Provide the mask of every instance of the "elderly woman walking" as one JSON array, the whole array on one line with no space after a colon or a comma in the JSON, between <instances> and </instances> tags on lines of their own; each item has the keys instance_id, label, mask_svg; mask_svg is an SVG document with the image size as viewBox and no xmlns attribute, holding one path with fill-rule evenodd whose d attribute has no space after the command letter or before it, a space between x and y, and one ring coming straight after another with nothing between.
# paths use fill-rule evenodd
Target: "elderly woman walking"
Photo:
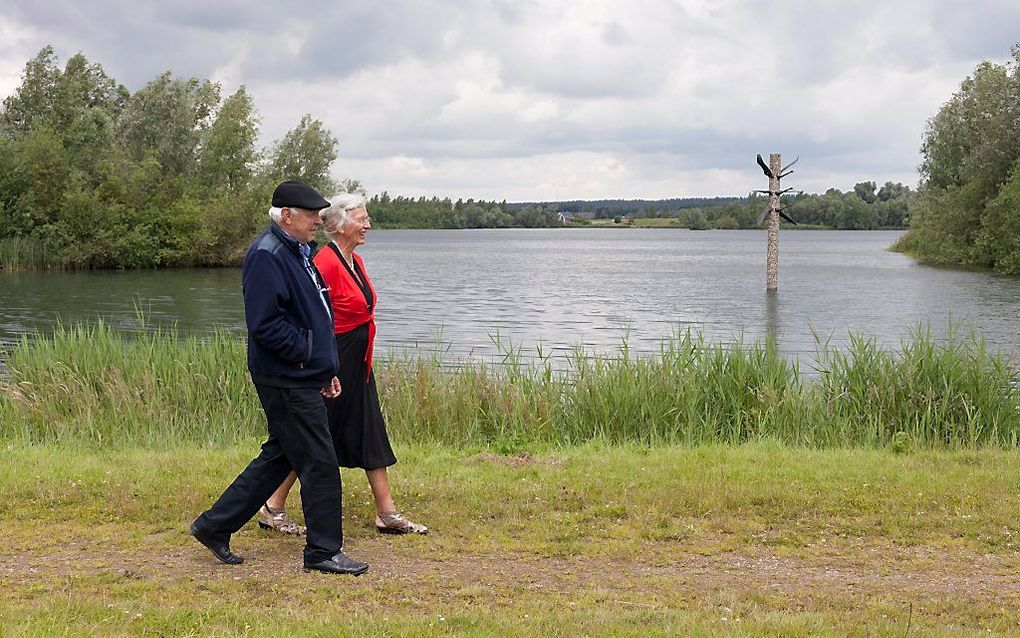
<instances>
[{"instance_id":1,"label":"elderly woman walking","mask_svg":"<svg viewBox=\"0 0 1020 638\"><path fill-rule=\"evenodd\" d=\"M398 512L391 493L387 468L397 462L387 435L372 368L377 296L362 259L354 250L363 243L371 224L364 198L356 194L342 193L330 198L331 206L320 211L324 231L330 241L312 260L329 288L328 294L334 314L334 329L339 361L341 393L338 398L326 402L330 428L340 466L365 469L375 502L376 512L375 526L380 533L401 534L412 533L427 534L428 527L410 521ZM294 478L289 478L273 496L261 514L260 525L288 533L300 533L304 530L288 520L282 506ZM271 520L275 514L280 520Z\"/></svg>"}]
</instances>

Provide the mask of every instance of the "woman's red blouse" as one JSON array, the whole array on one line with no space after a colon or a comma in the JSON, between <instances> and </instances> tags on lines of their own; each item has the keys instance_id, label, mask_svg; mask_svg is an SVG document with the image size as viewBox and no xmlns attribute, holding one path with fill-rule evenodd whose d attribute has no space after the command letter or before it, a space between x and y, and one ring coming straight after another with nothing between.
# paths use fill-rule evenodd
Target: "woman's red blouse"
<instances>
[{"instance_id":1,"label":"woman's red blouse","mask_svg":"<svg viewBox=\"0 0 1020 638\"><path fill-rule=\"evenodd\" d=\"M353 273L338 255L331 245L327 245L315 255L313 260L329 289L328 293L334 315L334 334L346 333L367 323L369 327L368 342L365 355L366 369L366 379L371 370L374 341L376 329L374 315L377 297L360 256L354 253L355 269ZM355 275L362 279L363 289L355 279Z\"/></svg>"}]
</instances>

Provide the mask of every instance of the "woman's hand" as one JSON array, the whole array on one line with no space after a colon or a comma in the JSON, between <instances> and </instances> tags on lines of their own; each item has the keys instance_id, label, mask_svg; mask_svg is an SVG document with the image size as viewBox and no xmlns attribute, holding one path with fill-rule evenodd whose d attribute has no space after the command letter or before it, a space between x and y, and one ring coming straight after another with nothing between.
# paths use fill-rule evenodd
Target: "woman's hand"
<instances>
[{"instance_id":1,"label":"woman's hand","mask_svg":"<svg viewBox=\"0 0 1020 638\"><path fill-rule=\"evenodd\" d=\"M341 385L337 377L335 375L331 381L329 386L324 387L319 390L322 396L328 399L333 399L337 397L341 394Z\"/></svg>"}]
</instances>

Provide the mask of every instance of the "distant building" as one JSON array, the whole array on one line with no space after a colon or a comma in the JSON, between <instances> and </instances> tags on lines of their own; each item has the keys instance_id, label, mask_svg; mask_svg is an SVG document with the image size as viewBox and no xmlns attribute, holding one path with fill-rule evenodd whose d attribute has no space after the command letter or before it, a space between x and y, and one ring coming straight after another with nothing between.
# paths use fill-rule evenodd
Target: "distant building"
<instances>
[{"instance_id":1,"label":"distant building","mask_svg":"<svg viewBox=\"0 0 1020 638\"><path fill-rule=\"evenodd\" d=\"M591 220L595 219L595 212L559 212L558 214L561 224L569 224L573 219L577 218Z\"/></svg>"}]
</instances>

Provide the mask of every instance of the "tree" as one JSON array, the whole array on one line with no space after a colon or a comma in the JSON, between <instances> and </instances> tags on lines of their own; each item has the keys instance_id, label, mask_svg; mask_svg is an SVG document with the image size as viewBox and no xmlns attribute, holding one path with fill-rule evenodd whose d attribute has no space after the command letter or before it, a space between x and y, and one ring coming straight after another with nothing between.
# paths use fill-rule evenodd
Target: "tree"
<instances>
[{"instance_id":1,"label":"tree","mask_svg":"<svg viewBox=\"0 0 1020 638\"><path fill-rule=\"evenodd\" d=\"M876 191L876 183L872 181L856 183L854 189L854 193L863 201L868 204L871 204L875 202L877 198L875 191Z\"/></svg>"},{"instance_id":2,"label":"tree","mask_svg":"<svg viewBox=\"0 0 1020 638\"><path fill-rule=\"evenodd\" d=\"M129 158L140 162L150 153L165 170L184 176L192 176L197 165L198 153L214 111L220 100L220 86L208 80L174 78L168 70L131 96L118 123L118 140Z\"/></svg>"},{"instance_id":3,"label":"tree","mask_svg":"<svg viewBox=\"0 0 1020 638\"><path fill-rule=\"evenodd\" d=\"M22 75L22 82L12 95L4 99L2 111L0 115L0 128L7 137L30 130L37 124L48 118L52 112L56 86L60 76L60 71L56 64L56 55L52 46L46 46L32 59L27 62Z\"/></svg>"},{"instance_id":4,"label":"tree","mask_svg":"<svg viewBox=\"0 0 1020 638\"><path fill-rule=\"evenodd\" d=\"M1005 273L1020 274L1020 161L1012 169L1010 178L1004 185L996 197L988 203L983 214L981 228L977 240L978 247L989 256L989 260L997 270Z\"/></svg>"},{"instance_id":5,"label":"tree","mask_svg":"<svg viewBox=\"0 0 1020 638\"><path fill-rule=\"evenodd\" d=\"M964 79L959 90L928 123L922 148L921 176L925 186L937 189L945 189L970 183L976 184L982 194L991 195L997 185L1004 182L1017 156L1020 128L1020 81L1016 67L1020 62L1020 47L1014 47L1012 65L1004 66L985 61L978 65L973 75Z\"/></svg>"},{"instance_id":6,"label":"tree","mask_svg":"<svg viewBox=\"0 0 1020 638\"><path fill-rule=\"evenodd\" d=\"M879 190L877 196L880 201L884 202L893 199L902 199L910 196L911 192L910 188L900 183L894 183L887 181Z\"/></svg>"},{"instance_id":7,"label":"tree","mask_svg":"<svg viewBox=\"0 0 1020 638\"><path fill-rule=\"evenodd\" d=\"M1012 48L1012 60L1004 66L984 61L976 67L974 73L963 80L959 89L928 122L922 147L921 182L919 196L909 199L910 230L897 246L924 259L939 263L955 263L993 267L1004 272L1019 273L1009 243L1000 240L1013 219L1002 208L1015 200L1002 194L1012 182L1020 156L1020 47L1019 43Z\"/></svg>"},{"instance_id":8,"label":"tree","mask_svg":"<svg viewBox=\"0 0 1020 638\"><path fill-rule=\"evenodd\" d=\"M337 185L339 192L353 193L361 195L362 197L366 197L367 193L360 180L348 177L340 180Z\"/></svg>"},{"instance_id":9,"label":"tree","mask_svg":"<svg viewBox=\"0 0 1020 638\"><path fill-rule=\"evenodd\" d=\"M317 121L308 116L276 146L275 167L257 150L258 118L253 102L243 86L220 103L220 85L207 80L178 78L166 71L133 95L80 53L72 56L61 70L53 47L46 47L26 64L21 85L0 104L0 239L16 235L44 244L50 265L73 267L136 267L237 264L251 238L266 224L265 211L273 185L272 168L302 177L321 188L329 184L328 167L336 156L336 139Z\"/></svg>"},{"instance_id":10,"label":"tree","mask_svg":"<svg viewBox=\"0 0 1020 638\"><path fill-rule=\"evenodd\" d=\"M34 234L41 237L49 231L61 208L63 192L72 174L72 167L66 150L58 133L47 127L40 127L20 135L9 147L9 156L4 158L3 173L0 177L4 207L4 216L0 229L3 234L27 236Z\"/></svg>"},{"instance_id":11,"label":"tree","mask_svg":"<svg viewBox=\"0 0 1020 638\"><path fill-rule=\"evenodd\" d=\"M201 149L199 161L199 178L208 189L220 188L230 193L238 193L247 187L259 156L255 146L258 135L259 120L252 99L247 93L245 87L241 87L224 101L207 133L205 143Z\"/></svg>"},{"instance_id":12,"label":"tree","mask_svg":"<svg viewBox=\"0 0 1020 638\"><path fill-rule=\"evenodd\" d=\"M337 157L338 139L331 134L321 121L305 114L299 124L274 145L268 169L274 180L298 179L305 182L322 192L334 192L337 188L330 176L329 167Z\"/></svg>"},{"instance_id":13,"label":"tree","mask_svg":"<svg viewBox=\"0 0 1020 638\"><path fill-rule=\"evenodd\" d=\"M47 128L58 137L67 151L71 165L95 180L97 163L108 154L112 139L113 124L119 116L128 98L128 91L105 73L100 65L90 63L81 52L71 57L62 72L57 65L57 58L52 47L47 45L26 65L21 84L12 95L5 99L0 117L0 132L9 140L41 128Z\"/></svg>"}]
</instances>

